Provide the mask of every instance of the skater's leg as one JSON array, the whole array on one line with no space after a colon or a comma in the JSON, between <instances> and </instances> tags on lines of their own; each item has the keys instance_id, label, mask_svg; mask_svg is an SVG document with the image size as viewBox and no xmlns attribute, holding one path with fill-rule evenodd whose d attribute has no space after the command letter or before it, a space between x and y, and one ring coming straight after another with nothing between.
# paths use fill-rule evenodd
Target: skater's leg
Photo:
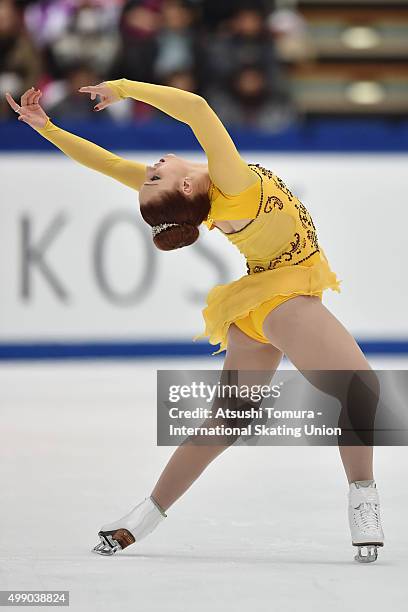
<instances>
[{"instance_id":1,"label":"skater's leg","mask_svg":"<svg viewBox=\"0 0 408 612\"><path fill-rule=\"evenodd\" d=\"M213 460L231 444L207 445L209 446L198 445L191 442L187 442L175 450L151 494L152 498L165 510L169 508L193 483ZM255 341L241 331L234 323L229 329L228 338L228 348L223 368L224 372L230 370L254 371L256 379L251 379L253 384L266 384L270 381L282 358L282 352L273 346Z\"/></svg>"},{"instance_id":2,"label":"skater's leg","mask_svg":"<svg viewBox=\"0 0 408 612\"><path fill-rule=\"evenodd\" d=\"M151 495L120 519L105 525L99 531L100 542L92 551L105 556L110 556L148 535L166 516L165 512L191 485L212 461L235 441L234 437L220 436L219 444L211 438L211 444L204 445L202 437L197 445L192 437L175 451L160 477ZM221 381L233 377L234 383L240 385L249 382L253 384L268 384L282 357L282 352L273 346L256 341L245 334L236 325L231 325L228 335L228 348L223 370Z\"/></svg>"},{"instance_id":3,"label":"skater's leg","mask_svg":"<svg viewBox=\"0 0 408 612\"><path fill-rule=\"evenodd\" d=\"M318 297L310 296L299 296L285 302L269 313L264 322L263 329L265 335L275 346L280 348L288 357L298 370L333 370L358 371L371 369L364 355L353 337L327 308L323 305ZM373 479L373 451L371 446L339 446L341 456L347 477L349 482ZM308 377L308 372L303 373ZM363 405L360 410L365 410Z\"/></svg>"}]
</instances>

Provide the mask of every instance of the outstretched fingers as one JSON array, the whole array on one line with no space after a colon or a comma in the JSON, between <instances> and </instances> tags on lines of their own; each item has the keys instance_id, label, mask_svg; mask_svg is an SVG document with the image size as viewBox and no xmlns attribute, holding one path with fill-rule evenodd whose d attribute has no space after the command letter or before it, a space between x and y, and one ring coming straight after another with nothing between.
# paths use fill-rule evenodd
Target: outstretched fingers
<instances>
[{"instance_id":1,"label":"outstretched fingers","mask_svg":"<svg viewBox=\"0 0 408 612\"><path fill-rule=\"evenodd\" d=\"M84 86L79 89L80 92L85 93L98 93L98 91L100 87L100 85L95 85L93 86Z\"/></svg>"},{"instance_id":2,"label":"outstretched fingers","mask_svg":"<svg viewBox=\"0 0 408 612\"><path fill-rule=\"evenodd\" d=\"M6 93L6 99L8 103L13 110L14 112L19 113L21 109L20 107L11 95L10 93Z\"/></svg>"},{"instance_id":3,"label":"outstretched fingers","mask_svg":"<svg viewBox=\"0 0 408 612\"><path fill-rule=\"evenodd\" d=\"M27 112L29 106L36 105L42 95L42 91L31 88L25 92L21 98L21 107L14 99L10 93L6 93L6 99L9 104L14 112L21 114Z\"/></svg>"},{"instance_id":4,"label":"outstretched fingers","mask_svg":"<svg viewBox=\"0 0 408 612\"><path fill-rule=\"evenodd\" d=\"M99 95L100 93L99 89L99 85L95 85L97 86L88 86L82 87L78 90L82 93L89 93L91 96L91 100L95 100L96 99L96 95Z\"/></svg>"},{"instance_id":5,"label":"outstretched fingers","mask_svg":"<svg viewBox=\"0 0 408 612\"><path fill-rule=\"evenodd\" d=\"M39 90L38 89L33 97L32 102L33 105L38 105L40 99L42 95L42 91Z\"/></svg>"},{"instance_id":6,"label":"outstretched fingers","mask_svg":"<svg viewBox=\"0 0 408 612\"><path fill-rule=\"evenodd\" d=\"M21 106L24 106L28 104L30 102L28 102L30 95L32 95L35 90L34 91L34 87L32 87L24 93L21 97Z\"/></svg>"},{"instance_id":7,"label":"outstretched fingers","mask_svg":"<svg viewBox=\"0 0 408 612\"><path fill-rule=\"evenodd\" d=\"M29 105L33 105L35 103L34 101L38 93L36 89L32 88L33 89L29 90L27 97L27 101L26 103L29 107Z\"/></svg>"}]
</instances>

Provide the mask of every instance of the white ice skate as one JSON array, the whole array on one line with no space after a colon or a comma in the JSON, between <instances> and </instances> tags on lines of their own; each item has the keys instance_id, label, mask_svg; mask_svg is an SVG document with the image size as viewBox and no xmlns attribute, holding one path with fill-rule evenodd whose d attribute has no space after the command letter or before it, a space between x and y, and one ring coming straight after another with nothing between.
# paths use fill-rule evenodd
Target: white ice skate
<instances>
[{"instance_id":1,"label":"white ice skate","mask_svg":"<svg viewBox=\"0 0 408 612\"><path fill-rule=\"evenodd\" d=\"M140 503L126 515L119 520L103 526L98 534L100 538L101 542L93 548L93 552L106 556L111 556L137 541L139 541L154 530L161 521L167 516L150 497Z\"/></svg>"},{"instance_id":2,"label":"white ice skate","mask_svg":"<svg viewBox=\"0 0 408 612\"><path fill-rule=\"evenodd\" d=\"M371 481L357 481L350 484L349 495L349 522L352 540L352 545L358 547L358 553L355 557L356 562L369 563L377 560L377 548L384 546L384 536L381 524L379 497L375 482Z\"/></svg>"}]
</instances>

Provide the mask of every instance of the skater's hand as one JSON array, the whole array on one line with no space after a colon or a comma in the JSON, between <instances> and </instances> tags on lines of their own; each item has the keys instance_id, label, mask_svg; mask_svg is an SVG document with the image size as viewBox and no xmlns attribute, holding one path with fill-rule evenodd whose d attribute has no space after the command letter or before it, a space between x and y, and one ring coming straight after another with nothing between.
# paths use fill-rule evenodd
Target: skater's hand
<instances>
[{"instance_id":1,"label":"skater's hand","mask_svg":"<svg viewBox=\"0 0 408 612\"><path fill-rule=\"evenodd\" d=\"M79 88L79 92L84 93L90 94L91 100L95 100L98 95L100 99L99 103L95 105L94 110L99 111L104 109L113 103L118 102L121 98L104 82L94 86L87 86Z\"/></svg>"},{"instance_id":2,"label":"skater's hand","mask_svg":"<svg viewBox=\"0 0 408 612\"><path fill-rule=\"evenodd\" d=\"M20 105L14 100L10 93L6 93L6 98L8 103L15 112L19 114L18 120L26 123L34 128L44 128L48 120L48 117L42 108L38 103L43 93L39 90L35 90L33 86L22 95Z\"/></svg>"}]
</instances>

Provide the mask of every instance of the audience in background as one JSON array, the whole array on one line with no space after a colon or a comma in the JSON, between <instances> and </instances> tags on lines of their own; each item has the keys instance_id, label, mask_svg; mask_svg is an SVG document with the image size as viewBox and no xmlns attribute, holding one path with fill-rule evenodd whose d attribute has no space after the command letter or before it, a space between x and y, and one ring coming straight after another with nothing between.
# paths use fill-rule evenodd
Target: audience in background
<instances>
[{"instance_id":1,"label":"audience in background","mask_svg":"<svg viewBox=\"0 0 408 612\"><path fill-rule=\"evenodd\" d=\"M156 60L154 66L154 73L158 79L164 79L172 73L182 71L192 71L197 63L196 50L197 33L194 26L195 20L195 14L194 9L182 0L168 0L163 4L161 16L161 26L157 36L157 41L158 47Z\"/></svg>"},{"instance_id":2,"label":"audience in background","mask_svg":"<svg viewBox=\"0 0 408 612\"><path fill-rule=\"evenodd\" d=\"M235 71L250 65L256 64L263 65L264 69L273 80L278 63L275 53L274 40L265 26L266 16L262 9L256 8L249 3L234 10L228 22L209 36L207 40L205 62L207 70L205 75L206 81L220 85Z\"/></svg>"},{"instance_id":3,"label":"audience in background","mask_svg":"<svg viewBox=\"0 0 408 612\"><path fill-rule=\"evenodd\" d=\"M289 96L284 90L274 89L274 84L270 81L268 71L261 66L254 65L239 67L229 76L226 88L215 87L207 92L206 98L225 124L233 126L247 126L270 132L278 131L288 126L295 118L294 110L291 105Z\"/></svg>"},{"instance_id":4,"label":"audience in background","mask_svg":"<svg viewBox=\"0 0 408 612\"><path fill-rule=\"evenodd\" d=\"M24 27L21 12L12 0L0 0L0 117L8 116L10 110L4 96L8 90L13 96L19 96L24 91L39 81L43 69L39 55L30 37Z\"/></svg>"},{"instance_id":5,"label":"audience in background","mask_svg":"<svg viewBox=\"0 0 408 612\"><path fill-rule=\"evenodd\" d=\"M110 75L113 78L125 77L134 80L154 82L154 72L153 68L158 54L158 47L157 38L160 26L160 16L161 2L152 0L131 0L124 6L119 25L121 44Z\"/></svg>"},{"instance_id":6,"label":"audience in background","mask_svg":"<svg viewBox=\"0 0 408 612\"><path fill-rule=\"evenodd\" d=\"M120 105L114 105L103 114L93 113L93 103L76 91L83 85L122 77L172 86L204 95L226 124L249 126L272 131L281 129L294 119L289 87L276 44L282 45L282 20L274 19L274 0L0 0L0 119L8 119L11 113L9 106L4 103L4 93L9 90L16 98L32 85L43 88L43 107L57 119L77 119L148 120L152 118L165 119L161 113L147 105L129 100Z\"/></svg>"}]
</instances>

